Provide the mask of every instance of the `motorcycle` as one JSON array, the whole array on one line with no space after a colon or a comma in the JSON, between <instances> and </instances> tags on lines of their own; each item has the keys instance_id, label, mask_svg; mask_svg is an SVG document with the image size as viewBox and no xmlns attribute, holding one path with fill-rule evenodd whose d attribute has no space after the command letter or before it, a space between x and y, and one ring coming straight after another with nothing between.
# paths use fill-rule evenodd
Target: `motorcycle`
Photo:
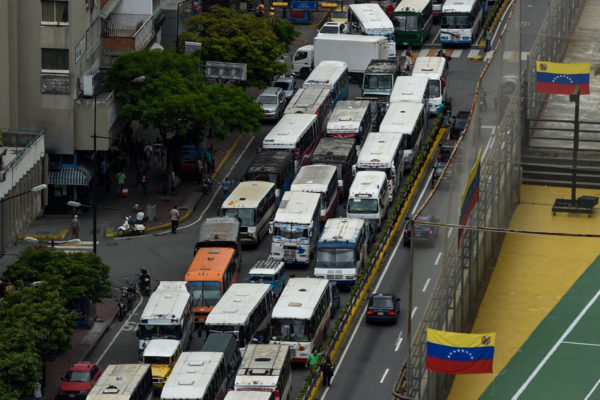
<instances>
[{"instance_id":1,"label":"motorcycle","mask_svg":"<svg viewBox=\"0 0 600 400\"><path fill-rule=\"evenodd\" d=\"M207 176L203 178L202 185L202 191L205 195L206 194L210 193L212 186L213 181L211 176Z\"/></svg>"},{"instance_id":2,"label":"motorcycle","mask_svg":"<svg viewBox=\"0 0 600 400\"><path fill-rule=\"evenodd\" d=\"M145 233L145 229L146 229L144 224L139 222L134 222L130 216L126 216L123 224L119 227L117 232L119 236L123 236L127 234L137 234L139 235Z\"/></svg>"},{"instance_id":3,"label":"motorcycle","mask_svg":"<svg viewBox=\"0 0 600 400\"><path fill-rule=\"evenodd\" d=\"M141 271L143 271L139 276L139 283L138 281L140 291L143 296L149 296L152 290L151 289L151 278L148 272L144 270Z\"/></svg>"},{"instance_id":4,"label":"motorcycle","mask_svg":"<svg viewBox=\"0 0 600 400\"><path fill-rule=\"evenodd\" d=\"M119 321L122 321L127 313L133 306L138 294L137 289L135 284L126 280L127 286L121 287L121 295L118 302L118 317Z\"/></svg>"}]
</instances>

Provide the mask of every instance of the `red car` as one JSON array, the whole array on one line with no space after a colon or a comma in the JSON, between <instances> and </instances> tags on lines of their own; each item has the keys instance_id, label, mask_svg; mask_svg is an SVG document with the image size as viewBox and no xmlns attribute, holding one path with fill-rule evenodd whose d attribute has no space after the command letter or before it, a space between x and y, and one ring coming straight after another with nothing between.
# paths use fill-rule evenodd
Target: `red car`
<instances>
[{"instance_id":1,"label":"red car","mask_svg":"<svg viewBox=\"0 0 600 400\"><path fill-rule=\"evenodd\" d=\"M94 363L80 361L70 367L66 375L62 378L62 382L59 388L59 392L56 398L58 400L80 399L85 400L88 394L96 382L102 374L98 366Z\"/></svg>"}]
</instances>

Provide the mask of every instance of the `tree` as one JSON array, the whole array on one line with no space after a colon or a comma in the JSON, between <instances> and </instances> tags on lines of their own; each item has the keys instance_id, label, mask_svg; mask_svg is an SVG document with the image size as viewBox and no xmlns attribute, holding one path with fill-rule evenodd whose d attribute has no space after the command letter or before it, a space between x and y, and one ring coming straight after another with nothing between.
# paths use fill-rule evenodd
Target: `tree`
<instances>
[{"instance_id":1,"label":"tree","mask_svg":"<svg viewBox=\"0 0 600 400\"><path fill-rule=\"evenodd\" d=\"M169 51L144 50L120 56L110 69L107 86L116 91L116 96L123 105L120 116L126 124L136 120L146 128L153 127L159 130L161 137L167 148L167 167L166 186L167 194L171 193L171 177L173 166L175 138L188 135L192 122L201 126L205 134L215 132L221 138L233 131L244 132L259 131L262 112L256 103L238 87L220 84L216 85L207 85L200 70L200 62L196 57ZM141 75L146 76L143 84L127 84L132 80Z\"/></svg>"},{"instance_id":2,"label":"tree","mask_svg":"<svg viewBox=\"0 0 600 400\"><path fill-rule=\"evenodd\" d=\"M287 65L277 61L281 54L285 52L292 40L299 35L290 22L266 17L256 17L249 13L243 13L231 8L213 6L209 11L185 20L184 24L186 31L180 35L179 44L188 41L202 42L201 57L203 61L216 61L242 63L247 64L247 77L246 86L257 87L263 87L270 86L274 76L284 74L287 69Z\"/></svg>"},{"instance_id":3,"label":"tree","mask_svg":"<svg viewBox=\"0 0 600 400\"><path fill-rule=\"evenodd\" d=\"M42 362L36 348L33 339L28 330L20 326L9 326L1 323L2 328L0 332L0 364L0 399L5 400L12 400L33 394L35 383L39 381L42 376Z\"/></svg>"}]
</instances>

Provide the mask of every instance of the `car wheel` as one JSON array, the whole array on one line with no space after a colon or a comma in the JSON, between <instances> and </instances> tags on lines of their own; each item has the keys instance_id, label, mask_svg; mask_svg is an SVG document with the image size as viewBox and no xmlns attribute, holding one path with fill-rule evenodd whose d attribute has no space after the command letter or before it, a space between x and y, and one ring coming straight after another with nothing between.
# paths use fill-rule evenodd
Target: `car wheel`
<instances>
[{"instance_id":1,"label":"car wheel","mask_svg":"<svg viewBox=\"0 0 600 400\"><path fill-rule=\"evenodd\" d=\"M119 237L123 236L124 235L124 231L123 229L119 229L117 233Z\"/></svg>"}]
</instances>

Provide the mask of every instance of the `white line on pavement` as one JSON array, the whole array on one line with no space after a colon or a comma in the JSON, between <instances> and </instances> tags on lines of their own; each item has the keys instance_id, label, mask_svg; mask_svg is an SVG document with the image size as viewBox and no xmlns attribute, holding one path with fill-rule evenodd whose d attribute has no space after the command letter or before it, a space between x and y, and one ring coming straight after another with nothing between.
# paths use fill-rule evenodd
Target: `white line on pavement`
<instances>
[{"instance_id":1,"label":"white line on pavement","mask_svg":"<svg viewBox=\"0 0 600 400\"><path fill-rule=\"evenodd\" d=\"M412 311L411 314L411 319L414 319L414 316L418 308L419 307L415 306Z\"/></svg>"},{"instance_id":2,"label":"white line on pavement","mask_svg":"<svg viewBox=\"0 0 600 400\"><path fill-rule=\"evenodd\" d=\"M426 281L424 286L422 290L423 293L426 292L428 286L431 280L429 277Z\"/></svg>"},{"instance_id":3,"label":"white line on pavement","mask_svg":"<svg viewBox=\"0 0 600 400\"><path fill-rule=\"evenodd\" d=\"M402 337L403 333L403 331L400 331L399 336L398 334L398 339L396 340L395 351L396 352L397 352L403 339Z\"/></svg>"},{"instance_id":4,"label":"white line on pavement","mask_svg":"<svg viewBox=\"0 0 600 400\"><path fill-rule=\"evenodd\" d=\"M589 392L584 399L585 400L591 399L590 398L592 394L593 394L600 383L600 379L599 379Z\"/></svg>"},{"instance_id":5,"label":"white line on pavement","mask_svg":"<svg viewBox=\"0 0 600 400\"><path fill-rule=\"evenodd\" d=\"M383 374L382 379L381 377L380 383L384 383L383 382L389 371L389 368L387 368Z\"/></svg>"},{"instance_id":6,"label":"white line on pavement","mask_svg":"<svg viewBox=\"0 0 600 400\"><path fill-rule=\"evenodd\" d=\"M591 346L600 347L600 344L596 343L589 343L577 342L567 341L563 341L564 344L583 345L581 346Z\"/></svg>"},{"instance_id":7,"label":"white line on pavement","mask_svg":"<svg viewBox=\"0 0 600 400\"><path fill-rule=\"evenodd\" d=\"M451 227L448 231L447 237L450 238L452 231L454 228L455 227Z\"/></svg>"},{"instance_id":8,"label":"white line on pavement","mask_svg":"<svg viewBox=\"0 0 600 400\"><path fill-rule=\"evenodd\" d=\"M467 55L467 58L471 59L480 54L480 50L476 49L472 49L472 51L471 49Z\"/></svg>"},{"instance_id":9,"label":"white line on pavement","mask_svg":"<svg viewBox=\"0 0 600 400\"><path fill-rule=\"evenodd\" d=\"M439 252L437 257L436 258L434 265L436 265L437 266L441 258L442 254L442 252Z\"/></svg>"},{"instance_id":10,"label":"white line on pavement","mask_svg":"<svg viewBox=\"0 0 600 400\"><path fill-rule=\"evenodd\" d=\"M415 205L415 206L412 211L412 215L414 215L421 205L421 201L425 193L429 188L428 185L425 185L422 190ZM425 181L430 181L433 173L433 171L431 171L428 176L427 180Z\"/></svg>"}]
</instances>

